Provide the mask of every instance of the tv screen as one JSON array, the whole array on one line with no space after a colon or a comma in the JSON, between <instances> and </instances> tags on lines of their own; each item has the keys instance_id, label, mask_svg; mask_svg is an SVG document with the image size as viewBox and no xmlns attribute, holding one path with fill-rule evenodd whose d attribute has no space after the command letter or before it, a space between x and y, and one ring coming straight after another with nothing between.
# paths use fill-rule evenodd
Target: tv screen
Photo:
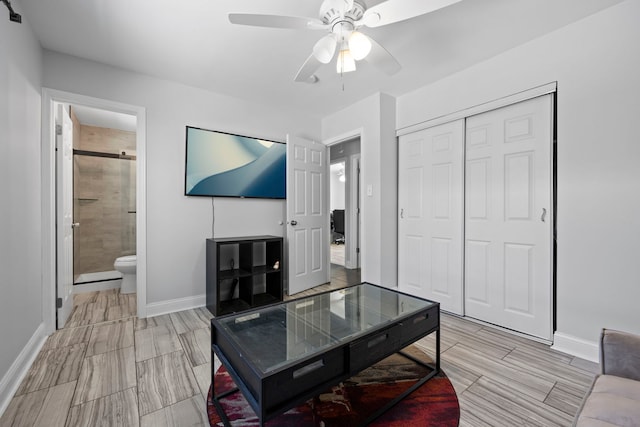
<instances>
[{"instance_id":1,"label":"tv screen","mask_svg":"<svg viewBox=\"0 0 640 427\"><path fill-rule=\"evenodd\" d=\"M249 137L187 126L186 135L185 195L190 196L266 198L282 199L286 198L286 144Z\"/></svg>"}]
</instances>

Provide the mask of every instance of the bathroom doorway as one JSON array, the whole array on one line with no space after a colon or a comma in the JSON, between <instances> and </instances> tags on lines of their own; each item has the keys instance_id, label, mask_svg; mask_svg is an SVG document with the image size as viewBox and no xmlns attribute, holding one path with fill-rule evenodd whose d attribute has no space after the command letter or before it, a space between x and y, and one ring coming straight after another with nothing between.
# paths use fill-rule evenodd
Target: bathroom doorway
<instances>
[{"instance_id":1,"label":"bathroom doorway","mask_svg":"<svg viewBox=\"0 0 640 427\"><path fill-rule=\"evenodd\" d=\"M56 183L72 182L72 178L60 180L56 173L62 169L58 161L63 150L57 149L59 129L56 122L58 108L61 104L67 111L84 107L131 116L135 119L135 151L124 152L129 158L122 159L122 150L108 161L121 162L126 160L128 166L102 169L114 171L127 177L130 185L135 182L135 200L130 194L125 197L127 214L136 218L125 222L129 226L112 232L130 244L123 250L136 252L135 271L132 287L136 292L133 314L141 318L146 317L146 165L145 157L146 147L146 111L141 107L47 88L43 88L43 141L42 145L43 253L43 317L47 329L52 331L63 327L69 318L74 294L90 283L73 285L75 275L78 280L81 272L77 271L72 275L73 256L71 251L61 250L58 237L60 230L98 227L95 222L104 221L104 217L97 220L86 219L83 225L80 221L58 221L58 208L67 198L63 196L68 184L64 184L64 193ZM88 159L102 161L106 158L99 155L82 155L88 153L77 153L64 164L72 165L76 159L79 167ZM84 195L80 192L69 204L78 209L81 203L88 205L97 201L95 195ZM121 196L124 179L118 178L121 188L107 197L113 199ZM95 184L95 176L88 176L80 179ZM62 280L58 272L70 270ZM109 261L109 271L113 271L113 259ZM110 243L103 243L102 251L109 247ZM101 151L114 156L113 152ZM104 284L107 280L97 280ZM98 127L115 128L103 125Z\"/></svg>"},{"instance_id":2,"label":"bathroom doorway","mask_svg":"<svg viewBox=\"0 0 640 427\"><path fill-rule=\"evenodd\" d=\"M122 274L114 269L114 262L117 258L136 254L136 116L74 104L69 107L73 128L73 220L74 226L73 263L74 293L114 288L120 285Z\"/></svg>"}]
</instances>

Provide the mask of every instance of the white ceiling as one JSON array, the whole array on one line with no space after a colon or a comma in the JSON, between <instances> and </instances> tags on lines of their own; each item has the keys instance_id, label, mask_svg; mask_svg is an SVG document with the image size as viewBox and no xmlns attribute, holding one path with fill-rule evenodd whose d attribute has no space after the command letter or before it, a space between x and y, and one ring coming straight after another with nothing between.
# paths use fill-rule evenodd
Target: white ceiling
<instances>
[{"instance_id":1,"label":"white ceiling","mask_svg":"<svg viewBox=\"0 0 640 427\"><path fill-rule=\"evenodd\" d=\"M127 114L103 110L85 106L77 105L73 105L72 108L79 122L84 125L106 128L117 129L132 132L136 131L137 118L135 116Z\"/></svg>"},{"instance_id":2,"label":"white ceiling","mask_svg":"<svg viewBox=\"0 0 640 427\"><path fill-rule=\"evenodd\" d=\"M320 80L317 84L294 83L293 78L318 39L324 35L322 31L257 28L229 24L227 15L231 12L317 17L321 0L190 0L186 1L166 0L18 0L22 6L23 20L31 25L44 48L237 97L279 108L301 110L320 117L334 112L376 92L383 92L397 96L451 74L615 4L623 0L465 0L435 12L391 25L364 30L397 58L403 69L391 78L364 62L358 62L358 71L339 77L333 63L323 67L317 74ZM365 0L369 8L382 0Z\"/></svg>"}]
</instances>

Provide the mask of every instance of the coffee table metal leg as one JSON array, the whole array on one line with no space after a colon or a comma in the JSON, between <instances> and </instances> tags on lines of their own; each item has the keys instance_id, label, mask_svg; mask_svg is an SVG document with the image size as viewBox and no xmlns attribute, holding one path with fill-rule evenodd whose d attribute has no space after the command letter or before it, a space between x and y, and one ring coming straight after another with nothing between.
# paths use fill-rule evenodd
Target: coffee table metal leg
<instances>
[{"instance_id":1,"label":"coffee table metal leg","mask_svg":"<svg viewBox=\"0 0 640 427\"><path fill-rule=\"evenodd\" d=\"M218 413L225 427L230 427L231 425L229 420L220 402L220 399L224 398L239 391L239 388L234 388L218 395L214 395L214 385L212 382L212 399Z\"/></svg>"},{"instance_id":2,"label":"coffee table metal leg","mask_svg":"<svg viewBox=\"0 0 640 427\"><path fill-rule=\"evenodd\" d=\"M419 381L400 395L395 398L368 418L361 426L367 426L385 413L414 391L420 387L430 379L436 375L436 371L432 371L430 374L424 377Z\"/></svg>"},{"instance_id":3,"label":"coffee table metal leg","mask_svg":"<svg viewBox=\"0 0 640 427\"><path fill-rule=\"evenodd\" d=\"M393 407L406 397L426 383L429 380L439 373L440 369L440 331L439 328L436 332L436 358L435 367L420 360L400 350L398 353L418 364L432 369L433 370L413 385L366 419L362 426L367 426Z\"/></svg>"},{"instance_id":4,"label":"coffee table metal leg","mask_svg":"<svg viewBox=\"0 0 640 427\"><path fill-rule=\"evenodd\" d=\"M440 329L439 326L436 332L436 371L440 372Z\"/></svg>"}]
</instances>

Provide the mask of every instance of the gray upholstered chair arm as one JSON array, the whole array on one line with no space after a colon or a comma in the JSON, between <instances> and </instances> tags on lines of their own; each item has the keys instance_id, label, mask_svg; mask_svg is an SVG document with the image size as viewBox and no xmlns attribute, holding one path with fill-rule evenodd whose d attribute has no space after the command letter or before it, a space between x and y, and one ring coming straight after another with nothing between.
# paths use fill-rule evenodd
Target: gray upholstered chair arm
<instances>
[{"instance_id":1,"label":"gray upholstered chair arm","mask_svg":"<svg viewBox=\"0 0 640 427\"><path fill-rule=\"evenodd\" d=\"M614 375L640 381L640 335L623 332L607 329L603 329L601 336L600 349L600 364L602 373L608 375Z\"/></svg>"}]
</instances>

